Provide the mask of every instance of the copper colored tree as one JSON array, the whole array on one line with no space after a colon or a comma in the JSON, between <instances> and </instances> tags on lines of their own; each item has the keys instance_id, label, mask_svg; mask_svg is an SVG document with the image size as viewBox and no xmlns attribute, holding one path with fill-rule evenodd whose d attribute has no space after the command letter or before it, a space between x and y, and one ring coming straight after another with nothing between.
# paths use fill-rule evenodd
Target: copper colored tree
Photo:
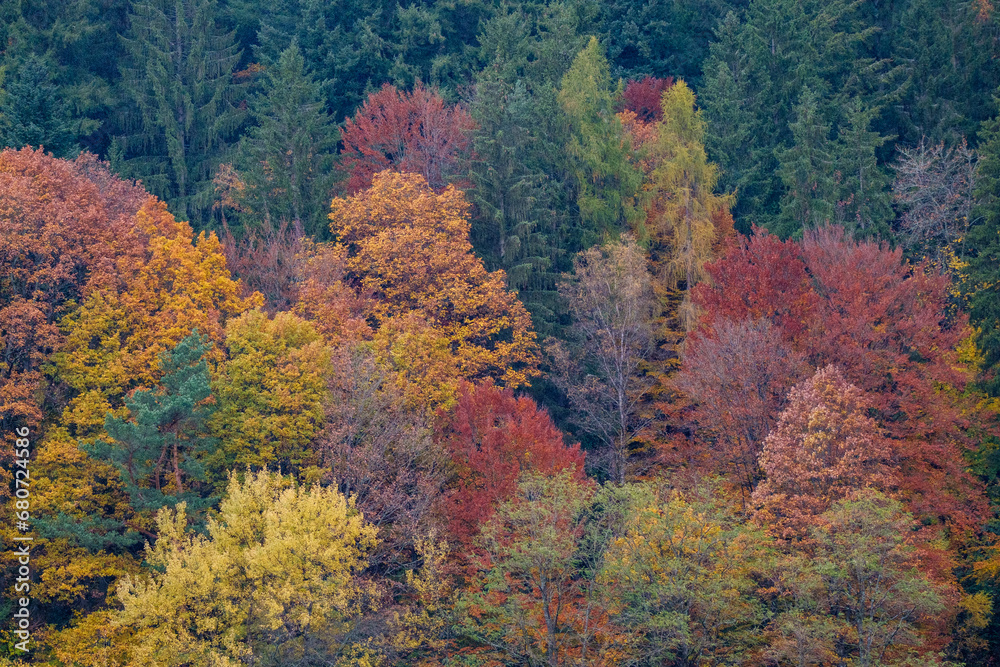
<instances>
[{"instance_id":1,"label":"copper colored tree","mask_svg":"<svg viewBox=\"0 0 1000 667\"><path fill-rule=\"evenodd\" d=\"M661 103L663 92L672 86L674 82L673 77L662 78L647 76L640 80L629 80L625 87L623 95L624 109L634 112L639 120L648 123L662 120L663 114Z\"/></svg>"},{"instance_id":2,"label":"copper colored tree","mask_svg":"<svg viewBox=\"0 0 1000 667\"><path fill-rule=\"evenodd\" d=\"M968 331L963 314L948 314L948 278L923 265L912 265L903 260L901 252L879 243L852 241L837 227L808 232L803 242L781 241L762 231L732 247L726 255L706 267L713 280L696 288L695 300L702 309L702 331L710 331L720 320L770 320L780 337L816 368L834 363L849 381L867 394L873 417L892 441L895 461L899 464L901 497L907 500L914 515L929 524L947 526L953 535L967 535L981 524L985 509L977 481L967 473L963 450L972 444L969 434L977 408L961 395L973 375L959 363L956 348Z\"/></svg>"},{"instance_id":3,"label":"copper colored tree","mask_svg":"<svg viewBox=\"0 0 1000 667\"><path fill-rule=\"evenodd\" d=\"M84 155L74 161L64 161L28 148L19 151L7 150L0 153L0 276L0 408L0 430L7 432L17 425L37 424L42 416L35 394L41 380L40 365L53 352L59 349L64 338L56 324L74 302L78 304L98 288L119 288L129 266L136 273L142 262L145 237L136 227L135 213L151 197L138 187L115 178L93 155Z\"/></svg>"},{"instance_id":4,"label":"copper colored tree","mask_svg":"<svg viewBox=\"0 0 1000 667\"><path fill-rule=\"evenodd\" d=\"M471 129L475 126L471 116L462 106L448 105L436 91L418 84L412 92L403 92L386 83L381 90L371 95L353 117L345 121L342 137L343 144L342 165L349 175L348 192L354 193L369 187L375 174L386 169L421 174L435 191L444 188L461 170L461 164L469 149Z\"/></svg>"},{"instance_id":5,"label":"copper colored tree","mask_svg":"<svg viewBox=\"0 0 1000 667\"><path fill-rule=\"evenodd\" d=\"M754 497L776 537L793 540L805 538L819 516L836 501L845 498L853 490L869 487L881 490L893 489L897 482L897 474L892 463L893 453L891 444L884 436L875 420L868 416L869 403L861 390L848 382L836 367L828 366L792 389L788 406L782 413L777 427L766 440L760 459L766 478L755 491Z\"/></svg>"}]
</instances>

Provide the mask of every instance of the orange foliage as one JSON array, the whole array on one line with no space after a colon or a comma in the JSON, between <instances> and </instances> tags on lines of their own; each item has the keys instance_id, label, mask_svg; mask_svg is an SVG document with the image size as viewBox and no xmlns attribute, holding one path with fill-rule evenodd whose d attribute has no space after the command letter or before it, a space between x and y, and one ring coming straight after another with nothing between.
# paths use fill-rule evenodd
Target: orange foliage
<instances>
[{"instance_id":1,"label":"orange foliage","mask_svg":"<svg viewBox=\"0 0 1000 667\"><path fill-rule=\"evenodd\" d=\"M376 175L371 188L351 197L334 199L331 209L331 228L342 244L322 250L343 268L330 268L327 278L302 287L302 310L331 321L319 328L333 332L351 325L352 299L343 287L351 286L355 298L365 302L370 294L366 319L378 329L416 314L430 325L454 357L459 376L472 380L491 377L509 387L523 386L536 372L536 342L529 315L514 293L507 290L504 271L488 273L469 242L468 204L462 192L450 186L437 195L420 175L385 172ZM347 305L334 307L334 318L322 314L328 303Z\"/></svg>"},{"instance_id":2,"label":"orange foliage","mask_svg":"<svg viewBox=\"0 0 1000 667\"><path fill-rule=\"evenodd\" d=\"M760 505L773 532L782 539L803 539L820 515L836 501L847 497L853 490L869 487L881 490L893 489L898 481L892 462L892 446L875 421L868 414L870 404L860 389L847 382L836 367L828 366L792 389L788 406L782 413L777 427L766 439L760 459L766 478L754 491L754 498Z\"/></svg>"},{"instance_id":3,"label":"orange foliage","mask_svg":"<svg viewBox=\"0 0 1000 667\"><path fill-rule=\"evenodd\" d=\"M116 287L134 271L145 243L141 232L135 228L134 215L149 197L141 188L113 177L92 154L66 162L29 148L0 152L0 352L0 429L7 431L16 424L37 424L42 416L35 394L41 380L40 365L47 356L62 345L63 338L55 322L96 289Z\"/></svg>"}]
</instances>

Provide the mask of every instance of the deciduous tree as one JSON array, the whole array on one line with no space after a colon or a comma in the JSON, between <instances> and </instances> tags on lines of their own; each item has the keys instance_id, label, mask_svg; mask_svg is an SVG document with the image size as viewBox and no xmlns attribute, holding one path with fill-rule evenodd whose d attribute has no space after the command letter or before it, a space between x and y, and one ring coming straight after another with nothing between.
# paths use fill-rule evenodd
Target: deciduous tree
<instances>
[{"instance_id":1,"label":"deciduous tree","mask_svg":"<svg viewBox=\"0 0 1000 667\"><path fill-rule=\"evenodd\" d=\"M462 106L449 106L437 92L418 83L412 92L401 92L391 84L385 84L380 91L369 96L364 105L345 123L343 133L343 168L349 174L348 191L353 194L370 187L376 174L387 169L420 174L435 191L440 191L459 174L469 146L470 133L474 126L471 116Z\"/></svg>"},{"instance_id":2,"label":"deciduous tree","mask_svg":"<svg viewBox=\"0 0 1000 667\"><path fill-rule=\"evenodd\" d=\"M893 463L894 451L875 420L868 415L870 405L861 390L847 382L836 367L828 366L792 389L787 408L783 410L776 428L767 438L760 455L760 465L765 477L754 493L754 500L764 514L763 522L779 538L795 542L807 538L819 515L857 489L874 488L890 491L898 484L898 474Z\"/></svg>"},{"instance_id":3,"label":"deciduous tree","mask_svg":"<svg viewBox=\"0 0 1000 667\"><path fill-rule=\"evenodd\" d=\"M575 350L553 339L546 340L557 371L556 378L567 394L576 413L576 421L600 442L607 474L618 483L625 482L630 445L648 422L639 413L638 407L651 383L641 374L640 367L654 349L652 326L655 306L645 255L633 239L625 239L580 253L574 261L575 274L560 287L574 317Z\"/></svg>"},{"instance_id":4,"label":"deciduous tree","mask_svg":"<svg viewBox=\"0 0 1000 667\"><path fill-rule=\"evenodd\" d=\"M565 469L573 468L575 480L582 481L584 474L584 457L578 445L569 447L549 416L529 396L515 397L512 390L496 387L489 379L477 386L465 382L460 386L456 404L450 411L439 416L434 436L446 448L454 467L454 482L444 499L443 510L458 543L468 545L499 504L514 496L519 476L528 471L553 477Z\"/></svg>"},{"instance_id":5,"label":"deciduous tree","mask_svg":"<svg viewBox=\"0 0 1000 667\"><path fill-rule=\"evenodd\" d=\"M145 575L124 578L117 587L123 608L112 621L136 632L129 654L133 663L165 665L258 663L283 664L294 657L310 659L336 653L346 626L364 605L365 589L356 578L376 542L375 531L349 500L334 489L295 487L288 479L271 473L248 474L244 482L234 475L217 517L209 519L206 536L189 533L184 504L158 515L158 539L154 547L147 547L146 559L156 570Z\"/></svg>"},{"instance_id":6,"label":"deciduous tree","mask_svg":"<svg viewBox=\"0 0 1000 667\"><path fill-rule=\"evenodd\" d=\"M376 175L372 187L346 199L336 198L331 206L331 229L346 248L344 282L354 288L357 294L372 295L370 318L377 326L385 326L390 319L414 315L423 318L453 352L460 376L472 380L489 376L509 387L523 386L534 372L536 347L528 313L512 292L507 291L503 271L488 273L473 252L469 239L468 204L460 191L450 186L437 195L420 175L385 172Z\"/></svg>"}]
</instances>

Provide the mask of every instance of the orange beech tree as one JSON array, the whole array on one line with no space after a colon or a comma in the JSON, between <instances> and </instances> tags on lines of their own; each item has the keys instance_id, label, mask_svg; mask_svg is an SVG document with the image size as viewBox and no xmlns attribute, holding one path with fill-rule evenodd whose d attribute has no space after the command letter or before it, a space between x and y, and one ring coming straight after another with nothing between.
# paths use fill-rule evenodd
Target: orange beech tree
<instances>
[{"instance_id":1,"label":"orange beech tree","mask_svg":"<svg viewBox=\"0 0 1000 667\"><path fill-rule=\"evenodd\" d=\"M377 332L382 331L412 332L425 327L414 322L421 320L429 326L425 338L436 337L453 359L458 377L474 380L491 377L508 387L524 386L535 372L537 347L529 315L514 293L507 290L504 271L488 272L474 253L469 239L468 204L462 192L450 186L438 195L421 175L385 171L376 175L370 188L350 197L334 199L331 209L331 229L340 242L323 250L343 258L342 273L319 278L307 291L302 311L323 311L322 295L331 289L339 300L351 296L342 289L349 285L356 298L366 299L365 319ZM387 356L395 365L406 363L407 355ZM381 347L391 352L393 346L387 342Z\"/></svg>"},{"instance_id":2,"label":"orange beech tree","mask_svg":"<svg viewBox=\"0 0 1000 667\"><path fill-rule=\"evenodd\" d=\"M870 404L861 390L847 381L836 367L828 366L792 389L788 407L782 412L776 428L767 438L759 459L766 478L756 489L753 499L759 504L763 519L777 537L793 541L807 538L809 529L820 515L836 501L845 498L853 490L868 487L889 491L897 485L897 475L892 464L892 447L875 421L867 414Z\"/></svg>"},{"instance_id":3,"label":"orange beech tree","mask_svg":"<svg viewBox=\"0 0 1000 667\"><path fill-rule=\"evenodd\" d=\"M17 425L36 425L43 416L36 394L42 376L39 368L48 355L60 348L65 339L56 322L94 291L103 288L116 288L139 268L146 236L135 224L135 213L150 197L141 188L116 178L91 154L67 162L28 148L0 152L0 276L0 353L0 426L5 432Z\"/></svg>"},{"instance_id":4,"label":"orange beech tree","mask_svg":"<svg viewBox=\"0 0 1000 667\"><path fill-rule=\"evenodd\" d=\"M342 153L343 169L349 173L348 192L355 193L371 186L375 174L386 169L421 174L434 189L441 190L461 171L462 161L470 147L472 130L475 125L470 114L463 107L447 105L438 92L418 84L412 92L403 92L386 83L379 92L371 94L354 116L345 122L342 138L344 148Z\"/></svg>"}]
</instances>

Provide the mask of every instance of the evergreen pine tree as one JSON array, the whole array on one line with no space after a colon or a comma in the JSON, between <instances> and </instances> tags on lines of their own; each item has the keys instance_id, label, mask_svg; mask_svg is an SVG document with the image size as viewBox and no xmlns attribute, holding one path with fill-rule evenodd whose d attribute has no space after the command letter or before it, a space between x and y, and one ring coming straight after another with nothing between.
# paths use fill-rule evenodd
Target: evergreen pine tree
<instances>
[{"instance_id":1,"label":"evergreen pine tree","mask_svg":"<svg viewBox=\"0 0 1000 667\"><path fill-rule=\"evenodd\" d=\"M160 357L160 367L164 374L159 387L154 390L144 389L135 392L125 402L130 418L124 419L109 413L105 421L105 429L113 442L101 442L87 449L92 456L112 464L119 471L123 484L131 499L133 512L152 514L162 507L187 502L189 509L206 506L198 485L204 478L200 456L211 443L206 424L213 408L202 403L211 395L209 374L205 355L211 346L207 338L194 332Z\"/></svg>"},{"instance_id":2,"label":"evergreen pine tree","mask_svg":"<svg viewBox=\"0 0 1000 667\"><path fill-rule=\"evenodd\" d=\"M780 166L778 172L787 189L782 202L781 213L774 227L776 232L783 236L789 236L833 222L835 185L832 174L833 146L829 137L830 127L820 115L816 95L806 86L796 108L796 118L790 125L793 141L792 148L775 150Z\"/></svg>"},{"instance_id":3,"label":"evergreen pine tree","mask_svg":"<svg viewBox=\"0 0 1000 667\"><path fill-rule=\"evenodd\" d=\"M72 130L69 110L63 100L45 60L37 56L30 56L3 85L3 94L0 98L0 146L15 148L42 146L57 157L69 157L77 151Z\"/></svg>"},{"instance_id":4,"label":"evergreen pine tree","mask_svg":"<svg viewBox=\"0 0 1000 667\"><path fill-rule=\"evenodd\" d=\"M982 360L981 366L985 389L993 396L1000 396L1000 115L983 123L980 133L980 156L975 193L977 204L973 212L973 224L970 228L965 242L967 267L966 292L970 321L977 329L975 341ZM994 99L1000 107L1000 96Z\"/></svg>"},{"instance_id":5,"label":"evergreen pine tree","mask_svg":"<svg viewBox=\"0 0 1000 667\"><path fill-rule=\"evenodd\" d=\"M301 51L294 41L265 72L262 90L250 100L250 115L256 123L240 141L236 163L246 184L241 208L277 227L281 219L290 222L309 235L321 235L328 229L327 216L335 178L334 167L339 130L327 113L322 98L322 82L318 82L307 72Z\"/></svg>"},{"instance_id":6,"label":"evergreen pine tree","mask_svg":"<svg viewBox=\"0 0 1000 667\"><path fill-rule=\"evenodd\" d=\"M215 0L150 0L135 5L125 43L129 58L122 70L124 89L138 111L137 117L126 121L123 140L127 161L127 176L141 178L146 188L168 202L174 214L198 227L206 225L210 219L213 196L212 178L245 114L236 107L244 87L233 83L233 71L240 57L232 34L221 33L215 26Z\"/></svg>"}]
</instances>

